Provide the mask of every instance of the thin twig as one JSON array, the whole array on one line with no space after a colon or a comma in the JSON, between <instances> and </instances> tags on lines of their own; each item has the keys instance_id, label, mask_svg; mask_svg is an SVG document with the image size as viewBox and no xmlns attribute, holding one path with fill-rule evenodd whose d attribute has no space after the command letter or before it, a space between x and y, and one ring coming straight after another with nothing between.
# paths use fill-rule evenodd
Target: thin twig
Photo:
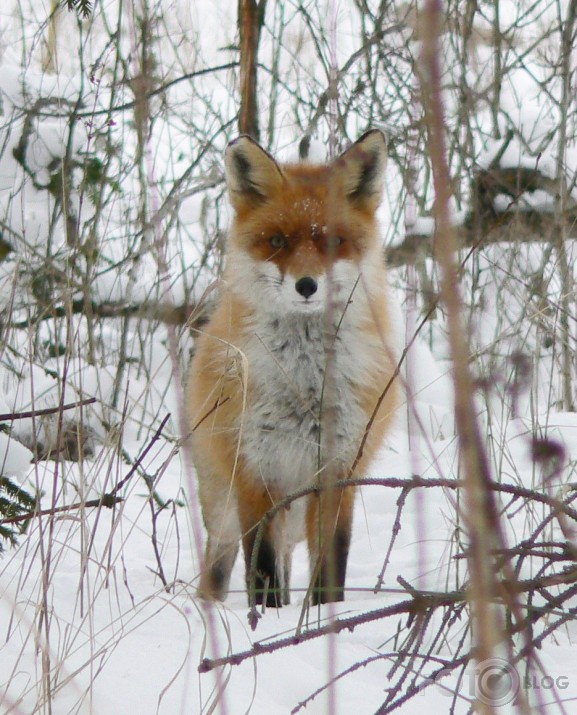
<instances>
[{"instance_id":1,"label":"thin twig","mask_svg":"<svg viewBox=\"0 0 577 715\"><path fill-rule=\"evenodd\" d=\"M123 501L122 497L114 496L110 494L104 494L101 498L89 500L84 502L78 502L68 505L46 509L32 511L16 516L4 518L0 520L0 526L26 521L36 517L47 516L52 516L77 510L88 508L96 508L103 507L110 508Z\"/></svg>"},{"instance_id":2,"label":"thin twig","mask_svg":"<svg viewBox=\"0 0 577 715\"><path fill-rule=\"evenodd\" d=\"M59 414L64 411L93 404L97 401L96 398L92 397L73 403L69 403L51 408L48 408L15 413L8 413L0 414L0 422L5 422L23 419L35 418L38 417L55 414Z\"/></svg>"}]
</instances>

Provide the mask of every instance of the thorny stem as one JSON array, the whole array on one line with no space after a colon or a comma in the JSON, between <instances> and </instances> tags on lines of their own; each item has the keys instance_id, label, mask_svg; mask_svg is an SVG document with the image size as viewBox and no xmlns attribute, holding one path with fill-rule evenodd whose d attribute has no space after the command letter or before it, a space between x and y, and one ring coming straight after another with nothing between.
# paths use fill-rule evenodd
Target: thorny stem
<instances>
[{"instance_id":1,"label":"thorny stem","mask_svg":"<svg viewBox=\"0 0 577 715\"><path fill-rule=\"evenodd\" d=\"M566 212L568 204L568 196L565 161L567 148L567 134L570 104L574 99L574 91L572 87L571 57L575 33L575 22L577 10L577 0L571 0L562 32L562 40L560 64L560 72L562 83L562 94L560 102L560 118L558 148L556 164L556 178L558 185L555 202L554 242L558 255L561 285L561 292L559 317L561 332L562 389L564 410L569 411L575 410L573 391L574 356L573 340L570 329L569 318L572 313L571 305L574 294L573 268L570 263L566 248L567 228Z\"/></svg>"},{"instance_id":2,"label":"thorny stem","mask_svg":"<svg viewBox=\"0 0 577 715\"><path fill-rule=\"evenodd\" d=\"M446 157L438 38L442 12L441 0L427 0L425 7L426 24L430 31L424 34L422 56L426 81L422 87L425 104L425 112L429 130L429 148L435 193L435 247L441 270L440 287L447 314L448 335L452 360L456 400L455 405L456 425L464 467L467 510L466 518L471 548L470 568L471 572L471 599L474 617L479 625L477 631L479 660L483 661L492 657L501 639L501 626L491 605L496 594L490 554L498 542L492 529L490 513L495 513L495 508L487 488L490 478L487 458L482 445L475 414L473 381L468 369L469 354L462 317L462 306L455 255L457 246L449 212L450 190L451 183ZM493 709L482 702L481 709L488 715Z\"/></svg>"},{"instance_id":3,"label":"thorny stem","mask_svg":"<svg viewBox=\"0 0 577 715\"><path fill-rule=\"evenodd\" d=\"M316 485L305 488L286 497L275 504L263 517L258 526L253 547L253 552L247 578L249 584L255 584L258 551L267 527L279 512L290 507L293 502L328 489L341 489L348 486L359 487L377 486L403 489L398 503L401 510L409 490L421 488L439 488L457 490L466 486L466 481L458 479L436 478L428 479L416 475L410 478L391 477L387 478L351 478L337 481L329 485ZM573 509L567 502L573 501L577 495L570 495L563 501L549 495L516 485L503 483L491 483L489 488L493 492L512 495L514 499L524 499L537 502L548 506L558 515L563 515L577 523L577 510ZM255 604L251 602L251 608L248 619L254 631L259 618ZM510 550L497 549L490 552L494 554L513 554ZM511 574L507 574L509 584L515 580ZM400 522L400 510L394 523ZM254 591L254 587L248 591Z\"/></svg>"},{"instance_id":4,"label":"thorny stem","mask_svg":"<svg viewBox=\"0 0 577 715\"><path fill-rule=\"evenodd\" d=\"M171 363L173 381L179 391L178 408L176 418L176 426L182 438L182 452L190 502L189 513L198 563L202 566L203 562L202 545L202 531L199 505L193 478L192 457L188 438L189 430L185 414L183 390L184 382L179 358L178 337L174 325L168 324L167 329L169 355ZM160 209L160 199L157 187L150 130L151 116L149 98L146 93L150 89L149 82L144 82L134 107L136 120L140 119L139 149L141 153L139 165L145 203L150 191L150 200L152 215L158 217ZM161 220L155 220L151 228L155 250L154 255L158 268L163 299L166 303L174 304L171 287L168 257L168 236ZM214 605L203 600L202 604L206 614L209 643L215 648L219 642L214 617ZM225 684L219 671L216 675L216 693L214 703L220 703L221 712L225 715L228 711L225 696ZM143 67L136 67L135 76L144 71L151 58L144 57ZM136 18L132 17L132 32L136 32ZM143 229L145 229L147 216L143 213Z\"/></svg>"},{"instance_id":5,"label":"thorny stem","mask_svg":"<svg viewBox=\"0 0 577 715\"><path fill-rule=\"evenodd\" d=\"M198 668L198 673L205 673L224 665L239 665L244 661L264 654L268 654L330 634L337 634L343 631L352 631L358 626L407 613L411 619L419 616L430 618L429 609L453 608L457 605L466 603L470 600L468 589L464 588L451 592L422 591L408 587L410 598L388 606L349 617L335 619L324 625L267 643L255 642L250 649L218 658L204 658ZM560 584L569 584L569 588L557 598L553 607L561 604L574 595L577 590L577 569L572 573L555 575L538 579L530 579L506 585L520 593L526 593ZM523 620L510 628L511 635L521 632L526 626L551 615L552 608L549 604L544 607L526 607L527 613ZM468 656L460 656L457 662L461 663L473 657L477 659L477 651L473 648ZM492 604L503 604L502 595L494 598ZM519 660L527 655L526 649L513 660ZM574 614L575 609L569 609L568 613ZM566 619L567 613L560 616Z\"/></svg>"},{"instance_id":6,"label":"thorny stem","mask_svg":"<svg viewBox=\"0 0 577 715\"><path fill-rule=\"evenodd\" d=\"M96 398L89 398L73 403L69 403L52 408L48 408L23 412L0 414L0 422L5 422L22 419L26 419L55 414L59 414L64 411L92 404L96 402Z\"/></svg>"},{"instance_id":7,"label":"thorny stem","mask_svg":"<svg viewBox=\"0 0 577 715\"><path fill-rule=\"evenodd\" d=\"M118 503L123 501L123 497L116 497L109 494L105 494L100 498L71 504L53 508L32 511L16 516L4 518L0 520L0 526L26 521L35 517L46 516L50 516L88 508L98 508L102 507L111 508Z\"/></svg>"},{"instance_id":8,"label":"thorny stem","mask_svg":"<svg viewBox=\"0 0 577 715\"><path fill-rule=\"evenodd\" d=\"M476 657L479 662L486 661L495 655L496 649L502 642L503 629L498 610L493 606L499 590L493 555L494 548L504 548L504 541L492 487L492 481L487 457L482 441L476 416L474 383L469 368L469 350L462 318L463 312L459 284L456 235L450 219L451 182L447 160L445 140L445 124L442 92L439 37L442 13L442 0L426 0L424 16L428 32L424 33L422 55L424 69L421 81L435 196L435 248L440 268L440 291L446 310L448 337L453 367L456 426L464 472L466 513L465 518L470 544L468 564L471 576L470 598L476 643ZM479 701L480 711L487 715L494 713L492 704ZM521 697L520 708L528 713L527 701ZM512 595L512 605L519 619L519 610Z\"/></svg>"},{"instance_id":9,"label":"thorny stem","mask_svg":"<svg viewBox=\"0 0 577 715\"><path fill-rule=\"evenodd\" d=\"M223 665L238 665L247 659L263 653L272 653L285 647L297 645L304 642L330 634L337 634L344 630L352 631L356 626L391 616L414 612L419 608L424 606L426 602L436 603L440 606L453 604L460 599L453 594L443 594L438 596L424 596L422 604L418 603L412 598L387 607L359 615L346 618L336 618L326 625L271 642L265 645L257 642L249 650L223 657L211 659L205 658L198 667L199 673L205 673Z\"/></svg>"}]
</instances>

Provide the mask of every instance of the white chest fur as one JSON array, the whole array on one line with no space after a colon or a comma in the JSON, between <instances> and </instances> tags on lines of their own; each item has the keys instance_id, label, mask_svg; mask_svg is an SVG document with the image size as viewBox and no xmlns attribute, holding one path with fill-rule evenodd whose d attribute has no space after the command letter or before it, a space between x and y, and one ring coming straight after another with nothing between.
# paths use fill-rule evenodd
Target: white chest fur
<instances>
[{"instance_id":1,"label":"white chest fur","mask_svg":"<svg viewBox=\"0 0 577 715\"><path fill-rule=\"evenodd\" d=\"M246 347L249 368L247 402L241 428L241 451L255 477L282 494L289 494L312 484L330 459L340 473L346 473L356 455L369 418L358 399L358 387L368 379L374 379L374 369L380 354L374 342L367 339L345 319L333 338L326 335L325 319L322 314L296 314L280 317L266 316L255 322L253 333Z\"/></svg>"}]
</instances>

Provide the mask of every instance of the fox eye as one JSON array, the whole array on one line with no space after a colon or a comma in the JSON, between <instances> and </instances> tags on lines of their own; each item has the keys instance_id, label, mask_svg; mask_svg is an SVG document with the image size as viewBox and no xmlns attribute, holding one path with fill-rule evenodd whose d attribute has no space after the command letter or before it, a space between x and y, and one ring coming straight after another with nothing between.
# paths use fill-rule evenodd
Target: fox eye
<instances>
[{"instance_id":1,"label":"fox eye","mask_svg":"<svg viewBox=\"0 0 577 715\"><path fill-rule=\"evenodd\" d=\"M269 243L274 250L279 250L287 246L287 241L285 237L281 234L273 234L269 239Z\"/></svg>"},{"instance_id":2,"label":"fox eye","mask_svg":"<svg viewBox=\"0 0 577 715\"><path fill-rule=\"evenodd\" d=\"M341 236L336 235L329 237L329 238L327 242L330 249L335 249L341 246L345 241L345 239Z\"/></svg>"}]
</instances>

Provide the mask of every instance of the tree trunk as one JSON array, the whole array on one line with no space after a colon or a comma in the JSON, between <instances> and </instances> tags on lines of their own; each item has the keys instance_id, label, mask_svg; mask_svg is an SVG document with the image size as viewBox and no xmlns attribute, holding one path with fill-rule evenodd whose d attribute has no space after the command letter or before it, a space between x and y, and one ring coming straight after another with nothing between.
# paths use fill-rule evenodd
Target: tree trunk
<instances>
[{"instance_id":1,"label":"tree trunk","mask_svg":"<svg viewBox=\"0 0 577 715\"><path fill-rule=\"evenodd\" d=\"M239 129L240 133L249 135L256 140L259 140L259 130L257 92L257 63L260 34L264 19L266 0L238 0L238 24L240 39L240 94Z\"/></svg>"}]
</instances>

